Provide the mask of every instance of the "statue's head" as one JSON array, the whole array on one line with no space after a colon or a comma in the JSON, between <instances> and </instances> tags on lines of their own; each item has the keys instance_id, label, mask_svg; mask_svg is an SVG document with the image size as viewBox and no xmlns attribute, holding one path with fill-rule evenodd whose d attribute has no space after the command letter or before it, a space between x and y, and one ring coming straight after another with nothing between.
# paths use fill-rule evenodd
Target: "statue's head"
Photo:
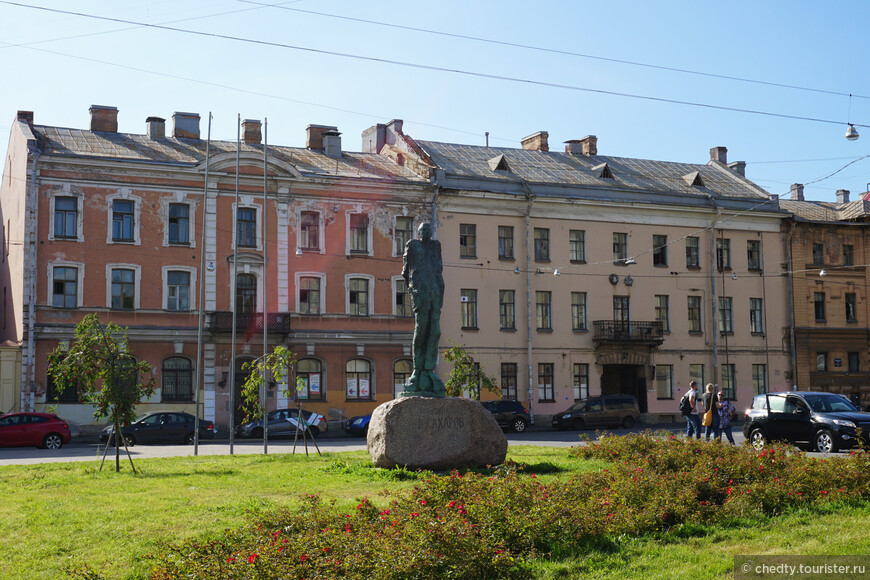
<instances>
[{"instance_id":1,"label":"statue's head","mask_svg":"<svg viewBox=\"0 0 870 580\"><path fill-rule=\"evenodd\" d=\"M431 224L427 222L424 222L419 225L418 230L418 238L424 241L429 241L432 236L432 229Z\"/></svg>"}]
</instances>

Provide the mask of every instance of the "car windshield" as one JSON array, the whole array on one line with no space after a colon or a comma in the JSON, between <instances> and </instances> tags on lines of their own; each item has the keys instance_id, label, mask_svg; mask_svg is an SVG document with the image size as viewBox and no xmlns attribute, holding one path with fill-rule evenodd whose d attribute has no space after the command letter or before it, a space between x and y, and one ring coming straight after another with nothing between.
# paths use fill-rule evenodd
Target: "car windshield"
<instances>
[{"instance_id":1,"label":"car windshield","mask_svg":"<svg viewBox=\"0 0 870 580\"><path fill-rule=\"evenodd\" d=\"M804 397L807 402L814 411L819 412L858 411L858 409L841 396L834 394L821 394L817 395L805 395Z\"/></svg>"},{"instance_id":2,"label":"car windshield","mask_svg":"<svg viewBox=\"0 0 870 580\"><path fill-rule=\"evenodd\" d=\"M567 411L581 411L585 410L586 406L586 402L584 399L573 404Z\"/></svg>"}]
</instances>

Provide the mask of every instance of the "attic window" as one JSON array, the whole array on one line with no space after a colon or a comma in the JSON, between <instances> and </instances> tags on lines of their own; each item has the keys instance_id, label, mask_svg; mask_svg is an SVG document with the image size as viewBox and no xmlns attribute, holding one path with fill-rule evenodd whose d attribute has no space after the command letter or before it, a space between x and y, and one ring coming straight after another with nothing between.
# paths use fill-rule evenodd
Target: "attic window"
<instances>
[{"instance_id":1,"label":"attic window","mask_svg":"<svg viewBox=\"0 0 870 580\"><path fill-rule=\"evenodd\" d=\"M696 171L683 176L684 181L688 184L693 187L705 187L704 183L701 177L700 172Z\"/></svg>"},{"instance_id":2,"label":"attic window","mask_svg":"<svg viewBox=\"0 0 870 580\"><path fill-rule=\"evenodd\" d=\"M488 163L492 171L497 171L512 172L508 164L506 157L502 154L501 154L489 160Z\"/></svg>"},{"instance_id":3,"label":"attic window","mask_svg":"<svg viewBox=\"0 0 870 580\"><path fill-rule=\"evenodd\" d=\"M596 173L596 176L602 179L614 179L613 175L607 163L602 163L592 168L592 171Z\"/></svg>"}]
</instances>

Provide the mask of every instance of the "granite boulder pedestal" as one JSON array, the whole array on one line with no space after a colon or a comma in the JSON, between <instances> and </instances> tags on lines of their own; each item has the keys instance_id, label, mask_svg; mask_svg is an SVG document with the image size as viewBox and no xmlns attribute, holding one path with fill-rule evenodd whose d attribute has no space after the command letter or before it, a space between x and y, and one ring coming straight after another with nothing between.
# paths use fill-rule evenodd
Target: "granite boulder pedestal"
<instances>
[{"instance_id":1,"label":"granite boulder pedestal","mask_svg":"<svg viewBox=\"0 0 870 580\"><path fill-rule=\"evenodd\" d=\"M440 471L463 468L481 468L503 464L507 451L507 440L494 418L478 401L460 398L437 398L409 396L384 403L375 409L370 422L367 438L368 451L375 465L384 468L405 467L411 469L426 469Z\"/></svg>"}]
</instances>

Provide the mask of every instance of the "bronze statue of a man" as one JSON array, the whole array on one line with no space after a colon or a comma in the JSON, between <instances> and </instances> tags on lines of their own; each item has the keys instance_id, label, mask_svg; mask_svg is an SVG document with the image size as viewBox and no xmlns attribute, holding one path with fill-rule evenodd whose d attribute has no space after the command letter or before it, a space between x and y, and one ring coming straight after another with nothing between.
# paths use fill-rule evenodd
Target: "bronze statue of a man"
<instances>
[{"instance_id":1,"label":"bronze statue of a man","mask_svg":"<svg viewBox=\"0 0 870 580\"><path fill-rule=\"evenodd\" d=\"M418 229L418 239L409 240L406 245L404 254L402 275L406 282L411 296L415 322L413 341L413 372L405 385L405 395L432 396L437 397L446 395L444 385L435 372L440 336L440 316L443 303L444 285L440 242L432 239L432 228L430 223L422 223Z\"/></svg>"}]
</instances>

